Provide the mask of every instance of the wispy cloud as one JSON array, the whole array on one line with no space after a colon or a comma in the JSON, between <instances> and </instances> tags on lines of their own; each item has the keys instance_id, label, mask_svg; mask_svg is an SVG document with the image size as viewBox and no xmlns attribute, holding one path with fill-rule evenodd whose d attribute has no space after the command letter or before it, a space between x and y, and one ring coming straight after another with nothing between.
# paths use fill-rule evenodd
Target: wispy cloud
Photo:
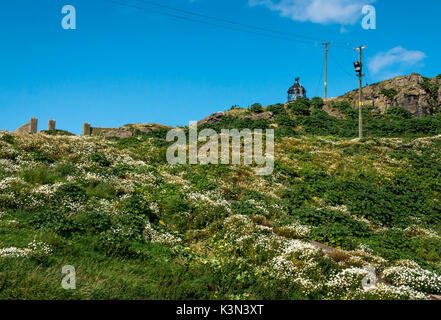
<instances>
[{"instance_id":1,"label":"wispy cloud","mask_svg":"<svg viewBox=\"0 0 441 320\"><path fill-rule=\"evenodd\" d=\"M293 20L303 22L310 22L322 24L333 24L352 25L359 21L361 14L361 10L363 6L375 2L375 0L249 0L249 6L256 6L260 5L265 6L274 11L279 11L281 16L290 18Z\"/></svg>"},{"instance_id":2,"label":"wispy cloud","mask_svg":"<svg viewBox=\"0 0 441 320\"><path fill-rule=\"evenodd\" d=\"M370 72L378 77L382 77L382 78L395 76L402 75L407 72L412 71L416 71L412 69L423 65L424 59L426 58L426 54L421 51L414 51L408 50L400 46L398 46L393 48L386 52L380 52L376 54L373 58L369 59L368 67Z\"/></svg>"}]
</instances>

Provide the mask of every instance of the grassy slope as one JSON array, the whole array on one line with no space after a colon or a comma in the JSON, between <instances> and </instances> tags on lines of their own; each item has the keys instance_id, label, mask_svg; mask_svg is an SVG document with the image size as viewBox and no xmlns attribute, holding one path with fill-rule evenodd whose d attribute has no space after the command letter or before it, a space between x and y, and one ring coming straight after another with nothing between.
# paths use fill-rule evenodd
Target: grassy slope
<instances>
[{"instance_id":1,"label":"grassy slope","mask_svg":"<svg viewBox=\"0 0 441 320\"><path fill-rule=\"evenodd\" d=\"M441 187L441 138L375 138L360 142L334 137L300 136L288 137L278 134L276 149L276 164L274 174L266 177L256 177L252 168L244 166L170 166L165 161L166 144L160 134L116 140L38 134L31 136L1 136L0 142L0 298L6 299L291 299L308 299L425 298L428 293L441 293L441 206L439 202ZM361 279L367 274L361 267L370 264L389 285L379 285L375 291L366 292L361 289ZM61 267L72 264L77 270L77 290L69 291L61 289ZM25 257L10 257L2 248L24 249L34 240L39 242L38 248L24 253ZM336 248L326 255L311 245L312 240ZM44 252L44 246L49 246L50 252Z\"/></svg>"}]
</instances>

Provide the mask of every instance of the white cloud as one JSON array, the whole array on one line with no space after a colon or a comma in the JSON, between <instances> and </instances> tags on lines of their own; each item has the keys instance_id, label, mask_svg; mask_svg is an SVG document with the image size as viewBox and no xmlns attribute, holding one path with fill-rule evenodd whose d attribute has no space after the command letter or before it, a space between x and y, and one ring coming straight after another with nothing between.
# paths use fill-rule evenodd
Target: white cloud
<instances>
[{"instance_id":1,"label":"white cloud","mask_svg":"<svg viewBox=\"0 0 441 320\"><path fill-rule=\"evenodd\" d=\"M310 22L322 24L333 24L352 25L359 21L362 14L361 12L363 5L372 4L376 0L249 0L249 5L254 6L263 5L274 11L279 11L281 16L290 18L293 20L303 22Z\"/></svg>"},{"instance_id":2,"label":"white cloud","mask_svg":"<svg viewBox=\"0 0 441 320\"><path fill-rule=\"evenodd\" d=\"M394 75L400 75L408 71L415 71L409 69L417 67L423 64L424 59L426 58L426 54L421 51L414 51L408 50L400 46L398 46L393 48L386 52L379 52L372 58L369 61L368 67L370 72L374 75L378 75L381 74L389 76Z\"/></svg>"}]
</instances>

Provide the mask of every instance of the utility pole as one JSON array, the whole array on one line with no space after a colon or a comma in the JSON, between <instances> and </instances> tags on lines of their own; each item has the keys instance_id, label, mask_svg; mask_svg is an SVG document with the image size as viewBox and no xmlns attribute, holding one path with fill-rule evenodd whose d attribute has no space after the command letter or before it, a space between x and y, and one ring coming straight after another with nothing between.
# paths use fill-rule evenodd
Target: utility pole
<instances>
[{"instance_id":1,"label":"utility pole","mask_svg":"<svg viewBox=\"0 0 441 320\"><path fill-rule=\"evenodd\" d=\"M359 61L354 63L355 70L359 79L359 138L362 139L363 137L363 127L362 108L362 104L363 106L362 99L362 79L365 75L361 72L363 72L362 54L362 50L366 48L366 46L360 46L360 47L353 49L359 51Z\"/></svg>"},{"instance_id":2,"label":"utility pole","mask_svg":"<svg viewBox=\"0 0 441 320\"><path fill-rule=\"evenodd\" d=\"M327 99L327 78L328 60L328 47L331 43L330 42L322 43L325 47L325 75L324 98L325 102Z\"/></svg>"}]
</instances>

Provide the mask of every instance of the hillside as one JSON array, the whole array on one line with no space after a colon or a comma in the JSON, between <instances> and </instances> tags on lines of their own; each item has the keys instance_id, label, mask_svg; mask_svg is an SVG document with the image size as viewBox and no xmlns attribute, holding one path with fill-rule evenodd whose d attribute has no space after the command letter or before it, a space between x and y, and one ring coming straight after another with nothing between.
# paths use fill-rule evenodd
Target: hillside
<instances>
[{"instance_id":1,"label":"hillside","mask_svg":"<svg viewBox=\"0 0 441 320\"><path fill-rule=\"evenodd\" d=\"M251 165L169 165L165 158L167 147L164 128L124 138L84 137L39 133L34 135L0 134L0 299L430 299L441 293L441 122L439 114L419 119L395 109L382 115L366 115L368 138L361 141L353 140L357 131L352 109L343 103L338 105L346 120L329 117L323 110L321 99L305 100L286 106L276 105L263 108L257 104L248 109L234 109L207 118L199 123L200 128L275 128L276 134L274 174L257 177ZM76 267L77 290L65 290L61 287L62 269L66 264ZM376 269L377 287L367 290L362 287L363 279L369 275L368 265Z\"/></svg>"},{"instance_id":2,"label":"hillside","mask_svg":"<svg viewBox=\"0 0 441 320\"><path fill-rule=\"evenodd\" d=\"M372 106L377 108L376 112L384 113L389 109L393 107L400 107L408 111L415 117L421 117L431 115L441 108L441 75L431 79L427 78L415 73L407 76L401 76L363 87L363 101L365 106ZM332 104L336 102L348 101L355 108L358 104L358 89L332 99L328 103L331 115L332 113Z\"/></svg>"}]
</instances>

